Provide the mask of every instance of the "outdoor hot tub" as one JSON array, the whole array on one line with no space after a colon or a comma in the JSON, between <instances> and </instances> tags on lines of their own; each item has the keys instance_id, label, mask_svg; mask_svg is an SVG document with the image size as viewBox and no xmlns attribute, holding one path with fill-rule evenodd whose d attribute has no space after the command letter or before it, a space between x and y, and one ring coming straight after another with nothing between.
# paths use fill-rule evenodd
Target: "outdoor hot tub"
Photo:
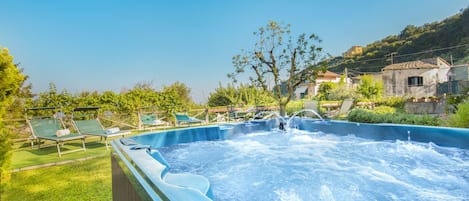
<instances>
[{"instance_id":1,"label":"outdoor hot tub","mask_svg":"<svg viewBox=\"0 0 469 201\"><path fill-rule=\"evenodd\" d=\"M280 119L251 121L247 122L153 132L112 141L113 199L118 200L371 200L463 200L469 198L469 129L387 124L368 124L301 118L296 118L291 120L286 131L278 130Z\"/></svg>"}]
</instances>

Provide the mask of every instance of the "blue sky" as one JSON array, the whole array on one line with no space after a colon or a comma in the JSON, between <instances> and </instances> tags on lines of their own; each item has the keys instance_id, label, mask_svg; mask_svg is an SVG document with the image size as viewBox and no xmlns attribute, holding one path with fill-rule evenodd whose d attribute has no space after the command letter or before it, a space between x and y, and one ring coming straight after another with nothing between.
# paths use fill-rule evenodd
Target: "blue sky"
<instances>
[{"instance_id":1,"label":"blue sky","mask_svg":"<svg viewBox=\"0 0 469 201\"><path fill-rule=\"evenodd\" d=\"M220 83L224 84L229 82L226 74L234 71L230 60L243 49L249 49L253 47L255 39L251 34L270 20L291 24L294 35L315 33L323 40L321 44L325 51L333 55L339 55L353 45L365 45L389 35L399 33L407 24L421 25L435 21L440 21L447 17L458 13L460 9L468 7L469 0L377 0L373 1L325 0L308 1L290 0L286 1L222 0L191 1L145 0L138 1L108 0L53 1L49 0L0 0L0 46L7 47L28 76L35 93L48 90L50 82L54 82L59 90L65 89L72 93L97 90L102 91L111 90L119 93L122 89L130 89L137 83L152 83L157 90L177 81L183 82L192 89L192 98L198 103L205 102L208 96Z\"/></svg>"}]
</instances>

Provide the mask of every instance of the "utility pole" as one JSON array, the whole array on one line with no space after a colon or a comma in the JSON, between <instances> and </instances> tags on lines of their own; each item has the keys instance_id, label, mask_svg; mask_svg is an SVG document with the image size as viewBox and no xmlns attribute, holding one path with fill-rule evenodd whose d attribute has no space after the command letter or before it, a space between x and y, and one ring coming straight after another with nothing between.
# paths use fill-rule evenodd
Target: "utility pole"
<instances>
[{"instance_id":1,"label":"utility pole","mask_svg":"<svg viewBox=\"0 0 469 201\"><path fill-rule=\"evenodd\" d=\"M349 87L348 78L348 71L347 67L345 67L344 72L345 76L345 80L344 80L346 84L347 87Z\"/></svg>"},{"instance_id":2,"label":"utility pole","mask_svg":"<svg viewBox=\"0 0 469 201\"><path fill-rule=\"evenodd\" d=\"M396 53L398 52L393 52L387 55L384 56L390 56L391 65L392 64L394 64L394 55L398 54Z\"/></svg>"},{"instance_id":3,"label":"utility pole","mask_svg":"<svg viewBox=\"0 0 469 201\"><path fill-rule=\"evenodd\" d=\"M390 55L391 60L391 64L394 64L394 56L396 53L397 52L392 52Z\"/></svg>"}]
</instances>

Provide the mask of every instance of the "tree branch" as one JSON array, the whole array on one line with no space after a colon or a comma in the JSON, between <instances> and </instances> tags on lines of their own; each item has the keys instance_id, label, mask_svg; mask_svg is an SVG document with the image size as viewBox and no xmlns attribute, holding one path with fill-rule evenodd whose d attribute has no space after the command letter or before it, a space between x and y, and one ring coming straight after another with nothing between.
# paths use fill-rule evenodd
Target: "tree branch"
<instances>
[{"instance_id":1,"label":"tree branch","mask_svg":"<svg viewBox=\"0 0 469 201\"><path fill-rule=\"evenodd\" d=\"M262 88L266 91L268 90L267 87L266 82L265 84L266 80L263 79L263 73L260 72L259 66L253 65L251 65L251 67L255 72L257 76L257 80L260 84Z\"/></svg>"}]
</instances>

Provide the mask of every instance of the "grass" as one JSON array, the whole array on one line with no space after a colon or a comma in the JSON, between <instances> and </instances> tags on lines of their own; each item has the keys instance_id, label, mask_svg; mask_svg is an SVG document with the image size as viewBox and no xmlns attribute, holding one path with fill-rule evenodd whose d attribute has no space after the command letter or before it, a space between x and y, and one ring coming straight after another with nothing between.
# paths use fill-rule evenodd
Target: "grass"
<instances>
[{"instance_id":1,"label":"grass","mask_svg":"<svg viewBox=\"0 0 469 201\"><path fill-rule=\"evenodd\" d=\"M30 142L24 141L15 143L10 169L14 170L38 165L60 163L65 161L76 160L70 163L11 173L11 178L8 183L3 194L0 196L0 200L22 201L49 200L112 200L112 179L110 155L111 151L107 151L104 142L100 142L98 137L87 137L85 142L86 146L86 152L80 151L64 154L59 159L55 142L49 141L44 141L41 145L41 149L37 149L37 144L32 150ZM80 148L82 144L80 140L65 142L62 148L63 151ZM162 128L157 130L162 130L187 127L187 125L182 127ZM138 135L142 133L141 131L134 131L130 136ZM77 160L75 159L92 158L87 160ZM195 127L200 125L192 125Z\"/></svg>"},{"instance_id":2,"label":"grass","mask_svg":"<svg viewBox=\"0 0 469 201\"><path fill-rule=\"evenodd\" d=\"M99 141L98 137L87 137L86 142L86 152L80 151L64 154L59 159L54 141L44 141L41 145L41 149L37 149L37 144L32 150L29 142L21 142L15 143L15 151L13 152L12 163L9 169L16 169L52 163L56 163L90 157L96 157L83 161L76 161L66 164L11 173L11 178L2 196L1 194L1 200L20 200L24 201L45 200L112 200L112 179L110 157L111 151L107 151L104 143ZM64 151L81 147L81 140L66 142L61 149Z\"/></svg>"},{"instance_id":3,"label":"grass","mask_svg":"<svg viewBox=\"0 0 469 201\"><path fill-rule=\"evenodd\" d=\"M5 192L2 196L2 200L19 201L52 200L50 201L61 200L112 200L112 187L110 154L104 150L105 155L84 161L80 161L64 165L50 167L12 173L10 181L5 190ZM77 154L75 153L69 155Z\"/></svg>"},{"instance_id":4,"label":"grass","mask_svg":"<svg viewBox=\"0 0 469 201\"><path fill-rule=\"evenodd\" d=\"M41 145L41 149L37 149L36 143L32 150L30 144L26 143L20 146L21 148L13 152L12 163L9 169L15 169L38 165L50 163L60 162L64 161L71 160L93 156L102 156L106 154L111 151L107 151L104 143L99 142L99 138L87 138L85 143L86 147L86 151L79 151L67 154L63 154L61 158L58 157L57 149L54 142L50 141L46 141ZM81 141L79 140L77 141L71 141L65 143L61 150L64 151L81 148Z\"/></svg>"},{"instance_id":5,"label":"grass","mask_svg":"<svg viewBox=\"0 0 469 201\"><path fill-rule=\"evenodd\" d=\"M41 149L37 149L37 144L32 150L30 142L24 141L15 143L10 169L13 170L39 165L64 162L64 161L77 160L71 163L29 170L25 170L11 173L11 178L8 183L3 194L0 196L0 200L22 201L51 200L112 200L112 179L110 155L111 151L107 151L104 142L100 142L98 137L86 137L86 152L82 151L64 154L59 159L55 142L49 141L44 141L41 145ZM80 140L66 142L62 148L63 151L80 148L82 144ZM134 131L130 136L141 134L141 131ZM81 161L75 159L91 158L91 159Z\"/></svg>"},{"instance_id":6,"label":"grass","mask_svg":"<svg viewBox=\"0 0 469 201\"><path fill-rule=\"evenodd\" d=\"M105 146L104 141L100 141L100 138L95 136L88 136L85 141L86 151L80 151L64 154L59 159L55 142L51 141L42 141L41 148L40 150L35 142L34 148L31 148L31 145L29 141L25 142L16 142L14 145L14 149L10 169L16 169L44 164L61 162L71 160L96 156L102 156L109 153L111 151L107 151ZM78 149L82 147L81 140L75 140L73 141L65 142L61 149L62 151L66 151L74 149ZM131 135L126 135L126 137L137 135L142 133L142 131L133 131Z\"/></svg>"}]
</instances>

